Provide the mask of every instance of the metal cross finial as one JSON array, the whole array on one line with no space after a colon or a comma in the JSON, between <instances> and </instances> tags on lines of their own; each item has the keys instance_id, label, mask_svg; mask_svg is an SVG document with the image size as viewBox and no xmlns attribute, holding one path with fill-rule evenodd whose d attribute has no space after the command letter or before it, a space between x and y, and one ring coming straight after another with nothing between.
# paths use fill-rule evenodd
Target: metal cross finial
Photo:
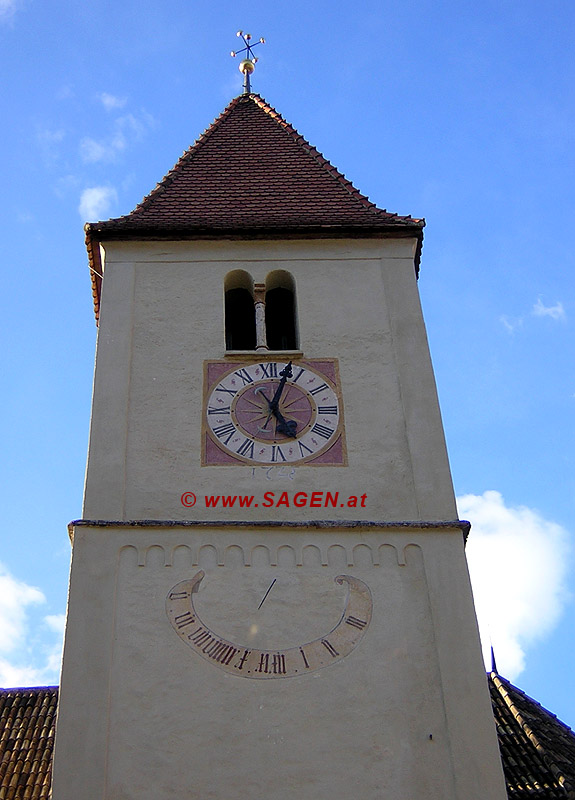
<instances>
[{"instance_id":1,"label":"metal cross finial","mask_svg":"<svg viewBox=\"0 0 575 800\"><path fill-rule=\"evenodd\" d=\"M266 40L262 37L253 45L250 44L251 40L251 34L239 30L236 35L242 38L245 45L245 47L238 51L231 51L231 56L234 57L245 52L246 54L239 65L239 69L244 76L244 82L243 91L245 95L251 93L250 76L253 72L258 58L253 55L253 48L259 44L264 44Z\"/></svg>"}]
</instances>

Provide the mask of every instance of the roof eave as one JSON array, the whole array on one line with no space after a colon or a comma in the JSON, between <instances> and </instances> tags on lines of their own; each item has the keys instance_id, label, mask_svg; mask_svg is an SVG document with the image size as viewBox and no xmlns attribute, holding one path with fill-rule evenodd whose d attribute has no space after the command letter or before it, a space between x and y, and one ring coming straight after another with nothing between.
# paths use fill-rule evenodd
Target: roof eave
<instances>
[{"instance_id":1,"label":"roof eave","mask_svg":"<svg viewBox=\"0 0 575 800\"><path fill-rule=\"evenodd\" d=\"M417 242L414 262L416 277L419 277L419 269L425 220L413 219L396 219L389 222L376 225L333 225L236 227L220 228L198 226L181 228L176 226L172 228L125 226L121 228L110 227L105 223L89 223L85 224L86 243L92 286L96 324L99 320L100 294L103 275L99 244L105 241L136 241L140 240L177 241L210 240L316 239L340 239L344 238L361 239L415 238Z\"/></svg>"}]
</instances>

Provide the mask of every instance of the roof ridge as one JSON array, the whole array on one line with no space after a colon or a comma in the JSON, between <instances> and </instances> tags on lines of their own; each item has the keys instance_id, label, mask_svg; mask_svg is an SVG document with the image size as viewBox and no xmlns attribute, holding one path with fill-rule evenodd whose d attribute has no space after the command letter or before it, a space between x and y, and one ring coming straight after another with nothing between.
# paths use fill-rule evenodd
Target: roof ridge
<instances>
[{"instance_id":1,"label":"roof ridge","mask_svg":"<svg viewBox=\"0 0 575 800\"><path fill-rule=\"evenodd\" d=\"M413 219L410 215L404 216L380 208L365 195L334 165L289 122L259 94L252 93L249 97L263 110L270 116L275 119L294 140L299 145L321 166L337 180L343 188L366 208L380 214L398 219Z\"/></svg>"},{"instance_id":2,"label":"roof ridge","mask_svg":"<svg viewBox=\"0 0 575 800\"><path fill-rule=\"evenodd\" d=\"M506 705L543 761L571 800L575 799L575 787L564 774L560 766L556 763L555 759L550 757L546 748L514 702L507 688L509 686L538 707L572 733L574 732L553 714L518 688L495 672L491 672L490 676L495 687Z\"/></svg>"}]
</instances>

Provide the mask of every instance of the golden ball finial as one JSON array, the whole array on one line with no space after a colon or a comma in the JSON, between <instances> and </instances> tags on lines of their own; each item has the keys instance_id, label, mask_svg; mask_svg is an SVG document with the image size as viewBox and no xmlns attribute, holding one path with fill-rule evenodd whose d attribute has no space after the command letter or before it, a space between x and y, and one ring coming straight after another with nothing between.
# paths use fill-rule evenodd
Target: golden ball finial
<instances>
[{"instance_id":1,"label":"golden ball finial","mask_svg":"<svg viewBox=\"0 0 575 800\"><path fill-rule=\"evenodd\" d=\"M252 74L255 68L254 60L249 59L245 59L240 62L239 67L239 71L243 74Z\"/></svg>"}]
</instances>

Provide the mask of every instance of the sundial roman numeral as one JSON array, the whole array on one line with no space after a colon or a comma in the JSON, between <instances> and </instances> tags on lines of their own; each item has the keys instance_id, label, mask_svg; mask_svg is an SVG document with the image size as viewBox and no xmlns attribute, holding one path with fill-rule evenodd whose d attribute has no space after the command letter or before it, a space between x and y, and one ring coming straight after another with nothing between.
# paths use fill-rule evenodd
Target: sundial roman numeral
<instances>
[{"instance_id":1,"label":"sundial roman numeral","mask_svg":"<svg viewBox=\"0 0 575 800\"><path fill-rule=\"evenodd\" d=\"M195 624L196 620L195 616L191 612L187 611L187 612L181 614L174 617L174 621L178 629L180 630L188 625ZM187 596L187 594L184 595Z\"/></svg>"},{"instance_id":2,"label":"sundial roman numeral","mask_svg":"<svg viewBox=\"0 0 575 800\"><path fill-rule=\"evenodd\" d=\"M364 629L368 622L361 620L351 615L345 618L345 623L360 630Z\"/></svg>"},{"instance_id":3,"label":"sundial roman numeral","mask_svg":"<svg viewBox=\"0 0 575 800\"><path fill-rule=\"evenodd\" d=\"M332 644L326 639L322 639L321 642L322 644L332 656L333 657L335 657L339 655L338 651L334 648Z\"/></svg>"}]
</instances>

